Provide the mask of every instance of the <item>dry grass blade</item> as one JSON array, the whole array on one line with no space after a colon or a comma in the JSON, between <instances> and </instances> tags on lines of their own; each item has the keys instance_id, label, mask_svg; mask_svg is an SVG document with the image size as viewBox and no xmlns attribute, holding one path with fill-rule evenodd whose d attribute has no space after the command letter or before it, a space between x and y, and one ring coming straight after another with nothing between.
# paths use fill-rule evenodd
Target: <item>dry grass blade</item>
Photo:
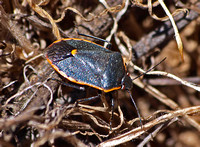
<instances>
[{"instance_id":1,"label":"dry grass blade","mask_svg":"<svg viewBox=\"0 0 200 147\"><path fill-rule=\"evenodd\" d=\"M76 132L72 133L59 130L53 130L53 133L49 132L46 133L41 136L40 140L37 141L32 144L33 147L38 147L45 144L45 143L49 141L52 145L53 144L55 139L57 138L61 138L60 137L67 139L65 140L70 140L71 144L73 144L75 146L87 147L88 146L75 137L74 136L79 132Z\"/></svg>"},{"instance_id":2,"label":"dry grass blade","mask_svg":"<svg viewBox=\"0 0 200 147\"><path fill-rule=\"evenodd\" d=\"M169 16L166 16L161 18L157 16L157 15L153 13L152 9L153 5L152 4L152 0L148 0L148 9L149 13L151 16L153 18L160 21L165 21L169 20ZM190 12L186 9L177 9L171 14L169 15L175 16L179 14L181 12L188 13ZM167 9L165 5L163 8L165 11L170 11L168 9L168 7ZM160 3L159 4L161 3L158 1L156 1ZM168 12L166 13L169 14Z\"/></svg>"},{"instance_id":3,"label":"dry grass blade","mask_svg":"<svg viewBox=\"0 0 200 147\"><path fill-rule=\"evenodd\" d=\"M123 0L108 1L104 0L74 1L58 0L54 1L44 0L11 1L3 0L0 3L0 100L0 145L9 146L117 146L142 146L146 145L159 146L159 145L170 146L172 141L176 146L198 146L200 142L199 133L200 129L199 120L200 102L199 97L200 86L192 83L199 83L199 70L200 64L199 60L200 52L199 37L200 31L198 21L194 21L199 17L200 3L187 0L183 3L171 1L155 0L157 1ZM84 86L84 91L76 88L81 85L75 81L71 82L57 73L42 56L48 46L58 39L63 37L72 39L76 38L84 38L82 43L89 39L95 47L95 43L103 46L103 42L82 36L77 36L76 27L78 27L80 33L109 40L113 47L109 50L120 52L124 58L125 72L132 78L141 73L145 73L144 77L133 81L130 97L129 92L122 90L116 90L109 93L105 93L89 86ZM92 48L93 54L90 56L85 52L80 59L70 65L76 65L77 72L71 73L79 75L79 68L85 68L77 63L84 63L91 74L89 78L103 76L104 69L98 69L90 70L90 65L96 67L96 62L103 65L112 77L107 79L110 83L117 75L105 66L104 58L96 61L96 50ZM142 117L141 120L144 125L141 127L137 112L129 97L134 98ZM148 69L166 57L168 59L156 66L157 70L150 72ZM184 58L185 62L181 62L177 56L182 53L182 43L184 47ZM80 55L79 48L83 44L78 44L76 55ZM65 82L75 86L69 87L60 84ZM158 85L151 86L152 80L157 80ZM186 8L191 9L187 15L182 11ZM93 61L89 66L86 62L86 58ZM95 76L98 70L102 70L99 75ZM60 59L59 53L54 60ZM121 70L116 69L116 73L120 74ZM181 41L178 35L181 30ZM176 49L178 44L180 54ZM175 4L179 4L179 10ZM174 31L177 43L174 38ZM165 82L162 83L162 76ZM114 65L110 61L109 65Z\"/></svg>"},{"instance_id":4,"label":"dry grass blade","mask_svg":"<svg viewBox=\"0 0 200 147\"><path fill-rule=\"evenodd\" d=\"M127 142L136 138L150 129L156 125L158 125L170 120L174 118L182 116L195 114L200 112L200 106L193 106L195 107L191 107L182 109L175 111L170 112L172 113L166 114L164 115L159 117L154 120L143 125L143 129L142 129L139 127L127 132L123 134L108 140L98 145L100 147L114 146L119 145L123 143Z\"/></svg>"},{"instance_id":5,"label":"dry grass blade","mask_svg":"<svg viewBox=\"0 0 200 147\"><path fill-rule=\"evenodd\" d=\"M168 19L170 20L175 33L175 37L178 47L178 49L180 53L182 61L184 61L183 54L183 46L181 38L179 34L179 32L175 22L174 21L173 16L177 15L178 14L183 11L186 13L189 11L186 9L179 9L175 10L175 13L174 11L172 15L166 6L163 0L159 0L155 2L152 5L152 0L148 0L148 2L147 6L137 1L133 2L133 3L137 5L146 8L144 7L148 7L148 10L151 17L157 20L164 21L168 20ZM162 18L157 17L154 13L153 15L152 8L153 6L157 6L159 2L160 6L161 5L167 16Z\"/></svg>"},{"instance_id":6,"label":"dry grass blade","mask_svg":"<svg viewBox=\"0 0 200 147\"><path fill-rule=\"evenodd\" d=\"M51 16L43 9L36 4L31 0L27 0L31 8L35 11L41 16L48 19L50 22L53 28L53 34L58 38L56 39L61 39L60 33L58 28L55 22Z\"/></svg>"},{"instance_id":7,"label":"dry grass blade","mask_svg":"<svg viewBox=\"0 0 200 147\"><path fill-rule=\"evenodd\" d=\"M176 110L177 109L181 109L179 105L171 99L157 89L149 85L144 84L144 83L139 80L135 80L134 83L135 84L140 87L144 89L147 92L153 96L164 104L171 108L172 109ZM186 115L185 118L187 121L189 123L198 130L200 131L200 125L195 120L190 117Z\"/></svg>"},{"instance_id":8,"label":"dry grass blade","mask_svg":"<svg viewBox=\"0 0 200 147\"><path fill-rule=\"evenodd\" d=\"M175 34L175 38L177 42L178 47L181 57L182 61L184 61L183 54L183 46L180 35L179 36L179 32L177 28L176 23L175 23L173 18L170 12L163 1L164 0L158 0L161 5L163 8L165 12L168 16L171 22L174 29Z\"/></svg>"},{"instance_id":9,"label":"dry grass blade","mask_svg":"<svg viewBox=\"0 0 200 147\"><path fill-rule=\"evenodd\" d=\"M165 76L169 78L171 78L179 82L184 85L194 89L200 92L200 86L196 84L186 81L170 73L165 72L161 71L152 71L145 73L148 75L158 75ZM135 69L141 71L142 73L146 72L137 66L135 66Z\"/></svg>"}]
</instances>

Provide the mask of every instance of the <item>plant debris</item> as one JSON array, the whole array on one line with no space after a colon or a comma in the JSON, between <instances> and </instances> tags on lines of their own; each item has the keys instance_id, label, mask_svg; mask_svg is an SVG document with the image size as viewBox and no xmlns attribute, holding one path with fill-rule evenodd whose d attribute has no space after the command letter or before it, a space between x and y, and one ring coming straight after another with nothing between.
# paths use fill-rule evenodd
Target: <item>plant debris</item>
<instances>
[{"instance_id":1,"label":"plant debris","mask_svg":"<svg viewBox=\"0 0 200 147\"><path fill-rule=\"evenodd\" d=\"M2 0L0 4L0 100L0 146L7 146L82 146L145 146L200 146L200 132L199 118L200 110L200 43L200 27L199 22L200 4L197 0L175 1L165 1L161 0L155 1L148 0L147 2L137 0L95 1L89 0L79 1L75 0L69 1L57 0L53 1L45 0L10 1ZM112 43L111 50L121 52L127 65L127 69L133 81L133 87L131 92L143 119L140 120L128 93L122 90L115 91L113 96L115 103L113 117L111 118L112 113L111 98L105 93L100 94L98 90L86 86L84 91L62 85L51 77L65 82L69 82L58 74L47 62L43 55L44 50L54 41L63 38L85 38L85 37L77 35L77 30L83 34L91 35L105 39ZM99 99L77 103L77 100L99 95ZM92 38L87 39L103 45L103 43ZM165 58L166 60L156 65Z\"/></svg>"}]
</instances>

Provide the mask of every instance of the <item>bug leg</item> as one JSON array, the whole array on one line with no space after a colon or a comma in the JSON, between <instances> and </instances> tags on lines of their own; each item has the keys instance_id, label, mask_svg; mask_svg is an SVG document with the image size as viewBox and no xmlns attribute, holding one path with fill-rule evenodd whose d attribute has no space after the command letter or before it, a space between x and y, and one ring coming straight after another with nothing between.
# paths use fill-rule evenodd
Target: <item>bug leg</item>
<instances>
[{"instance_id":1,"label":"bug leg","mask_svg":"<svg viewBox=\"0 0 200 147\"><path fill-rule=\"evenodd\" d=\"M76 106L80 103L86 102L89 101L96 99L100 97L100 94L96 95L98 96L89 97L89 98L80 99L75 102L75 106Z\"/></svg>"},{"instance_id":2,"label":"bug leg","mask_svg":"<svg viewBox=\"0 0 200 147\"><path fill-rule=\"evenodd\" d=\"M139 110L134 100L130 91L128 89L127 91L129 94L132 102L137 112L138 117L139 117L141 127L142 129L143 125L140 113L139 114Z\"/></svg>"},{"instance_id":3,"label":"bug leg","mask_svg":"<svg viewBox=\"0 0 200 147\"><path fill-rule=\"evenodd\" d=\"M86 89L82 86L80 86L68 83L64 82L54 78L50 78L47 80L51 80L49 79L54 80L58 82L63 85L73 88L80 90L86 91L84 90Z\"/></svg>"},{"instance_id":4,"label":"bug leg","mask_svg":"<svg viewBox=\"0 0 200 147\"><path fill-rule=\"evenodd\" d=\"M113 96L112 98L112 93L111 95L111 111L110 122L109 126L110 124L110 131L112 131L112 123L113 119L114 109L115 102Z\"/></svg>"}]
</instances>

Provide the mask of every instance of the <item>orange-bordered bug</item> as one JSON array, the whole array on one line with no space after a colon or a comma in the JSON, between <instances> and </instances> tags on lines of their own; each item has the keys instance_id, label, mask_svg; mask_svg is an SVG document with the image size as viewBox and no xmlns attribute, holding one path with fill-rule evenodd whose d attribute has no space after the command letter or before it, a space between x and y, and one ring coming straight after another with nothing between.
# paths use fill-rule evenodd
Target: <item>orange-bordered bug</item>
<instances>
[{"instance_id":1,"label":"orange-bordered bug","mask_svg":"<svg viewBox=\"0 0 200 147\"><path fill-rule=\"evenodd\" d=\"M100 90L106 93L111 92L115 90L124 89L128 91L135 106L140 119L140 115L135 103L130 93L130 89L132 88L132 81L127 72L125 64L122 57L120 53L112 51L100 45L88 40L76 38L63 38L65 39L58 40L54 42L46 49L45 54L47 60L56 71L61 75L70 81L82 85L86 85ZM114 103L112 99L112 107L114 107ZM72 86L67 84L66 84L68 86ZM83 35L86 36L88 35ZM92 37L95 38L97 37ZM141 118L140 121L141 123Z\"/></svg>"}]
</instances>

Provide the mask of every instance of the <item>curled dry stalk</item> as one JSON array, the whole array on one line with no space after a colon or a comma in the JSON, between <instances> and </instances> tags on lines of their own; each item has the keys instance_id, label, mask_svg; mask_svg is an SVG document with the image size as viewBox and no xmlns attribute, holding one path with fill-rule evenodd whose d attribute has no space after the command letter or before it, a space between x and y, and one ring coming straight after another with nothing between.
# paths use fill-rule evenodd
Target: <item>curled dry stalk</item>
<instances>
[{"instance_id":1,"label":"curled dry stalk","mask_svg":"<svg viewBox=\"0 0 200 147\"><path fill-rule=\"evenodd\" d=\"M174 111L172 111L169 113L161 116L143 125L143 128L139 127L133 129L123 134L108 140L101 143L97 146L99 147L116 146L134 139L141 135L145 133L153 127L157 125L161 125L166 122L175 118L181 117L182 116L195 114L200 112L200 106L193 106L195 107L190 107Z\"/></svg>"},{"instance_id":2,"label":"curled dry stalk","mask_svg":"<svg viewBox=\"0 0 200 147\"><path fill-rule=\"evenodd\" d=\"M183 46L181 38L175 22L173 18L173 16L174 16L180 13L180 12L184 12L186 13L189 11L186 9L180 9L174 10L176 11L171 14L169 10L166 6L163 0L159 0L155 1L152 5L152 0L148 0L148 4L146 5L143 4L136 0L131 2L134 4L145 8L147 7L150 15L151 17L157 20L164 21L168 20L168 18L171 22L173 29L174 29L175 37L177 44L178 48L181 58L182 61L184 61L183 52ZM162 18L160 18L154 14L153 15L152 8L153 7L154 7L158 5L159 3L165 12L167 16Z\"/></svg>"},{"instance_id":3,"label":"curled dry stalk","mask_svg":"<svg viewBox=\"0 0 200 147\"><path fill-rule=\"evenodd\" d=\"M52 30L54 35L58 38L56 39L61 39L60 33L58 28L53 18L43 9L37 4L35 3L31 0L27 0L31 8L41 16L48 19L50 22L52 26L53 30Z\"/></svg>"},{"instance_id":4,"label":"curled dry stalk","mask_svg":"<svg viewBox=\"0 0 200 147\"><path fill-rule=\"evenodd\" d=\"M84 21L89 21L87 22L94 20L94 19L102 16L108 13L109 12L113 13L121 11L124 8L125 4L125 0L123 2L121 5L119 5L112 7L108 7L103 11L100 13L96 15L89 14L92 16L90 19L85 18L78 10L71 7L69 7L65 8L61 15L61 17L59 19L55 20L43 9L39 6L41 5L45 5L49 2L40 4L33 3L35 2L31 0L27 0L31 8L41 16L41 17L46 18L50 21L51 24L53 29L52 30L53 34L57 37L58 40L61 39L61 36L58 28L56 24L57 23L63 20L65 16L65 12L68 10L74 11L73 12L81 17Z\"/></svg>"},{"instance_id":5,"label":"curled dry stalk","mask_svg":"<svg viewBox=\"0 0 200 147\"><path fill-rule=\"evenodd\" d=\"M179 109L181 109L180 106L171 99L169 98L164 94L160 92L160 91L153 87L154 86L144 84L143 82L138 79L137 79L133 81L135 85L136 85L142 88L147 92L169 107L174 110ZM183 80L180 78L172 74L166 72L158 71L151 71L146 73L146 74L153 75L160 75L165 76L172 79L176 80L184 85L189 87L197 91L200 91L200 86ZM200 131L200 126L195 120L190 117L186 115L186 116L183 117L187 120L188 124L189 123L193 126L198 130ZM138 67L139 66L134 65L134 67L135 69L140 71L140 72L144 73L145 71ZM131 63L132 65L134 64L132 63Z\"/></svg>"},{"instance_id":6,"label":"curled dry stalk","mask_svg":"<svg viewBox=\"0 0 200 147\"><path fill-rule=\"evenodd\" d=\"M172 108L172 109L177 110L177 109L183 112L185 108L182 108L176 103L165 95L155 88L149 85L143 83L140 79L137 79L133 81L134 84L140 87L166 105ZM131 62L128 62L130 66L134 67L134 69L139 71L148 75L152 75L165 76L169 78L171 78L179 82L184 85L193 89L200 92L200 86L196 84L189 82L186 81L170 73L159 71L149 71L147 72L135 65L129 60ZM182 116L187 122L198 130L200 130L200 125L191 117L184 113L181 113L183 114L179 116ZM114 145L112 146L118 145L114 143L118 142L118 139L120 138L116 138L116 140L114 139L109 141L104 144L105 143L103 143L98 146L106 146L108 142L109 145L113 140ZM126 36L125 34L121 33L124 41L125 42L127 47L130 46L129 40ZM124 142L128 141L130 136L126 135L128 136L123 136L121 142L119 141L119 144L123 143L124 139L127 140ZM191 110L194 111L193 113L195 114L195 108L197 108L197 114L199 111L199 106L195 107L194 106L194 110L191 106ZM162 124L158 130L157 129L156 134L164 127L163 124ZM141 129L141 134L135 135L132 139L137 137L144 133ZM146 142L148 142L149 139L147 138ZM132 79L135 79L133 78L135 77L131 76ZM136 134L138 133L136 130ZM136 121L135 119L134 122ZM168 121L167 119L166 122ZM145 142L141 143L142 144ZM190 109L189 107L188 109ZM171 113L170 111L169 113ZM175 116L174 118L176 118Z\"/></svg>"},{"instance_id":7,"label":"curled dry stalk","mask_svg":"<svg viewBox=\"0 0 200 147\"><path fill-rule=\"evenodd\" d=\"M33 146L39 146L44 144L48 142L49 144L54 145L54 141L58 138L62 138L71 143L75 145L86 146L83 142L75 137L75 135L80 134L90 136L95 135L102 143L98 146L114 145L118 145L133 139L145 133L153 127L158 125L158 129L153 132L156 135L160 130L168 121L173 122L177 120L180 116L184 116L193 126L200 130L199 124L193 119L187 115L192 114L199 113L199 107L192 107L181 109L175 102L168 98L157 90L147 85L145 89L145 85L141 83L137 84L157 98L162 102L173 109L179 109L175 111L165 111L164 110L165 114L157 118L146 123L143 128L139 127L135 128L131 130L128 127L123 130L129 130L129 131L118 136L104 142L102 142L103 138L107 137L111 137L110 134L106 134L106 135L95 132L92 125L81 122L74 120L70 120L68 116L84 116L89 117L92 123L99 127L103 127L107 130L109 129L109 125L105 122L106 125L102 125L103 118L100 121L99 117L90 113L101 112L106 112L106 109L103 107L96 107L80 104L77 111L72 105L68 105L68 107L63 109L63 106L57 106L57 108L52 108L53 95L54 91L48 86L43 82L38 82L30 86L29 86L21 91L20 90L14 95L7 99L2 108L9 108L11 101L30 90L35 92L28 98L32 99L32 96L35 96L38 88L44 87L46 92L50 93L44 104L45 105L33 107L32 109L28 109L29 112L37 110L45 110L43 113L44 116L40 115L31 115L27 112L23 115L16 113L15 117L10 117L7 119L0 119L1 124L0 127L1 129L14 128L18 125L27 122L27 126L33 130L37 130L41 136L37 140L32 143ZM30 6L35 11L43 17L47 18L51 23L53 27L53 33L58 39L61 38L59 32L57 28L56 23L62 20L65 16L65 11L69 10L72 11L81 17L84 21L90 21L95 18L99 17L106 13L111 12L119 12L114 19L114 26L109 36L111 36L110 39L114 35L116 43L118 39L120 45L120 49L122 48L127 49L120 41L118 37L114 32L118 32L118 24L119 20L125 13L128 9L128 0L124 0L122 5L114 7L110 7L105 4L106 10L96 15L89 19L85 18L79 11L70 7L66 8L62 13L60 18L58 20L54 20L45 10L40 7L43 4L33 4L33 0L28 0ZM119 114L115 113L114 112L114 116L119 118L120 122L114 127L112 131L118 131L125 123L129 125L129 126L133 126L133 122L138 121L138 119L134 119L134 121L128 123L124 121L123 113L118 105L118 110ZM130 40L125 34L121 33L119 37L122 37L124 42L126 43L127 47L131 49ZM75 131L63 131L60 126L63 122L67 123L64 125L65 129L71 125L75 126ZM26 72L27 68L30 68L35 72L34 68L29 67L25 66L23 74L25 79L26 83L31 83ZM177 78L168 74L163 73L158 73L174 79L178 79ZM140 144L148 142L152 135L148 135L146 140ZM193 88L192 84L182 81L186 85ZM22 108L22 110L27 107L29 101L27 101ZM156 1L156 2L151 5L155 6L161 3L160 1ZM13 84L14 81L3 87L5 88ZM149 72L149 74L159 74L154 72ZM132 58L130 56L129 60ZM124 51L121 52L125 53Z\"/></svg>"}]
</instances>

